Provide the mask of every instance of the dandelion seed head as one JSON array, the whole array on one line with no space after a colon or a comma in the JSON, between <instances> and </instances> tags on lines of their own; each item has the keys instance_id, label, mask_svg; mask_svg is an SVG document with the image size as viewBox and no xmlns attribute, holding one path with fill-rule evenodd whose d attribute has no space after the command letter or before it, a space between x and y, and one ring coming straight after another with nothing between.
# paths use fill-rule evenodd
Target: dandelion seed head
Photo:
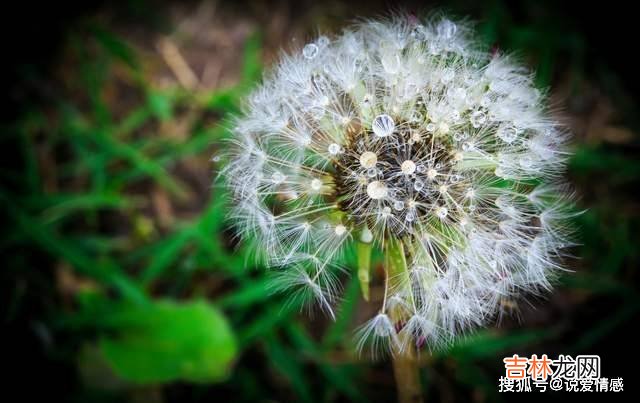
<instances>
[{"instance_id":1,"label":"dandelion seed head","mask_svg":"<svg viewBox=\"0 0 640 403\"><path fill-rule=\"evenodd\" d=\"M389 281L379 313L363 327L363 338L385 339L381 344L397 346L401 332L415 346L444 344L467 330L486 325L503 309L500 300L549 289L567 246L573 244L567 218L571 216L569 193L561 183L567 156L568 133L550 117L544 94L534 87L531 74L507 55L490 53L475 41L470 26L439 17L420 21L400 15L387 20L368 20L345 30L341 36L321 36L295 53L284 56L247 100L242 114L236 118L231 159L223 169L235 200L232 216L241 236L257 240L268 263L284 273L281 283L304 289L328 313L339 289L334 271L342 266L345 248L359 242L383 248L392 240L402 244L409 274L404 281Z\"/></svg>"}]
</instances>

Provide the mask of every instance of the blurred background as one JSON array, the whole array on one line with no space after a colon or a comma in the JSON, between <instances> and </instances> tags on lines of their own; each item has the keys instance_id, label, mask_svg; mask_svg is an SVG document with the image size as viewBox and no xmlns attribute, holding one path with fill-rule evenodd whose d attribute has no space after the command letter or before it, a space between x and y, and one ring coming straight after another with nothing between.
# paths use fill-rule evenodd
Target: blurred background
<instances>
[{"instance_id":1,"label":"blurred background","mask_svg":"<svg viewBox=\"0 0 640 403\"><path fill-rule=\"evenodd\" d=\"M0 196L3 234L0 244L3 266L0 272L4 394L73 402L352 401L394 401L395 389L390 363L354 354L353 332L377 305L362 302L356 277L344 276L344 296L335 322L318 313L310 317L269 289L267 271L255 264L249 250L235 242L227 221L225 191L214 184L221 141L229 135L224 122L283 50L298 49L317 32L337 32L356 17L373 17L400 8L418 15L437 9L476 21L480 38L494 48L513 53L536 71L536 83L549 89L558 118L572 129L575 139L568 175L579 196L578 208L588 210L576 219L581 243L569 265L575 272L564 275L553 294L517 302L518 315L464 338L447 350L424 355L421 376L428 400L450 402L566 399L566 394L499 395L498 378L504 374L503 357L514 354L599 354L602 358L602 377L624 378L625 394L606 398L633 397L638 350L636 330L640 309L638 282L640 205L636 196L640 182L640 115L635 12L614 1L591 6L544 0L466 2L462 1L393 3L380 1L167 1L133 0L120 2L46 3L21 2L4 11L0 31L3 44Z\"/></svg>"}]
</instances>

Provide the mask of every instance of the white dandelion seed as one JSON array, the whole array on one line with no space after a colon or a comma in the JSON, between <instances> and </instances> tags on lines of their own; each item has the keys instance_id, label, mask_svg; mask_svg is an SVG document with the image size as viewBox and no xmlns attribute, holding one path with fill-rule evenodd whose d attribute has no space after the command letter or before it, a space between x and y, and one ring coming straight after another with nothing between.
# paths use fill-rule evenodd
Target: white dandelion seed
<instances>
[{"instance_id":1,"label":"white dandelion seed","mask_svg":"<svg viewBox=\"0 0 640 403\"><path fill-rule=\"evenodd\" d=\"M568 135L549 115L544 96L534 88L530 74L506 55L487 53L472 39L470 27L446 19L416 23L414 18L399 17L389 20L364 22L349 29L341 36L320 38L282 60L248 99L242 116L237 118L231 158L224 172L235 199L233 216L241 236L257 240L269 265L278 266L281 287L290 286L330 313L340 287L335 273L343 263L343 251L353 243L371 244L386 251L390 244L398 244L405 255L407 276L385 279L384 297L378 314L362 328L361 336L385 347L434 346L451 341L457 334L487 324L503 310L501 301L548 288L561 267L562 248L572 244L568 218L573 214L565 187L558 185L564 171Z\"/></svg>"}]
</instances>

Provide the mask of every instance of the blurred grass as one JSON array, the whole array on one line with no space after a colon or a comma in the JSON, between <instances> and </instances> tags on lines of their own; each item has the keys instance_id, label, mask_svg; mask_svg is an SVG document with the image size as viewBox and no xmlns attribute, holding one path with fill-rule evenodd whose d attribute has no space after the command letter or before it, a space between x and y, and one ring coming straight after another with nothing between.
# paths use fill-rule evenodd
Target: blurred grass
<instances>
[{"instance_id":1,"label":"blurred grass","mask_svg":"<svg viewBox=\"0 0 640 403\"><path fill-rule=\"evenodd\" d=\"M31 267L29 257L11 260L12 271L52 271L58 301L48 325L53 333L75 333L82 339L72 347L75 352L113 334L114 329L105 329L108 313L127 305L133 313L167 299L185 304L203 298L225 314L240 350L234 372L219 389L240 401L282 396L302 401L379 400L394 394L388 371L353 354L352 330L363 317L357 275L347 282L336 321L328 324L321 318L311 326L298 314L299 306L285 304L282 296L271 293L268 275L258 267L248 247L234 245L224 219L227 201L223 187L209 185L215 175L209 158L228 134L226 118L238 110L241 99L259 79L262 69L261 33L253 33L244 41L239 77L234 85L212 91L192 91L176 85L164 87L151 80L139 53L123 38L99 24L90 24L87 30L69 36L73 71L68 92L57 94L50 107L26 110L17 123L3 133L3 144L9 137L17 140L24 166L17 172L1 172L9 186L1 191L0 198L13 222L12 230L0 245L5 254L19 247L47 254L47 267ZM584 238L576 254L583 257L576 272L561 277L560 305L575 306L604 297L611 301L616 312L588 323L574 322L570 312L559 321L543 319L481 331L462 339L448 350L425 358L424 382L427 390L445 397L461 385L491 400L501 400L495 391L503 355L538 350L542 346L568 346L559 353L588 352L640 310L640 299L634 282L637 263L638 215L634 203L619 203L640 180L640 167L634 158L601 142L593 144L578 144L570 164L571 175L586 194L584 204L590 209L576 220ZM505 49L525 51L538 65L537 81L542 87L552 83L558 54L567 55L575 81L582 77L584 42L576 33L565 34L559 25L519 25L506 16L501 2L495 2L480 29L487 43L501 43ZM148 373L130 374L124 394ZM148 352L149 366L161 365L164 355ZM124 108L118 104L120 90L135 101ZM21 295L18 287L10 299L19 311ZM179 331L188 334L193 330L186 325ZM607 179L591 184L593 176ZM114 89L115 80L125 89ZM85 386L99 389L101 384Z\"/></svg>"}]
</instances>

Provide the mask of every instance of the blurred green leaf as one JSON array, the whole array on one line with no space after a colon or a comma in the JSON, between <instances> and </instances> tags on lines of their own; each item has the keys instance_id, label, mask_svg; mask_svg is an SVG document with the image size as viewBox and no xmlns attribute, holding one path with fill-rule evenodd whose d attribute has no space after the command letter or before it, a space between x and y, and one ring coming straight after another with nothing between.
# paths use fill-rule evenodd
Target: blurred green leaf
<instances>
[{"instance_id":1,"label":"blurred green leaf","mask_svg":"<svg viewBox=\"0 0 640 403\"><path fill-rule=\"evenodd\" d=\"M518 348L545 340L554 334L554 329L542 329L540 330L533 330L511 331L507 333L500 333L494 330L482 330L459 340L456 344L445 353L461 360L469 360L496 356L503 352Z\"/></svg>"},{"instance_id":2,"label":"blurred green leaf","mask_svg":"<svg viewBox=\"0 0 640 403\"><path fill-rule=\"evenodd\" d=\"M11 214L16 221L17 227L25 236L50 253L65 260L81 273L88 275L104 283L113 287L120 292L122 296L135 303L143 303L148 299L139 286L130 279L116 264L106 257L95 259L88 255L75 244L59 236L48 229L41 223L14 207L10 207ZM6 199L1 194L0 199Z\"/></svg>"},{"instance_id":3,"label":"blurred green leaf","mask_svg":"<svg viewBox=\"0 0 640 403\"><path fill-rule=\"evenodd\" d=\"M169 120L172 116L172 112L173 106L171 97L167 95L157 91L150 91L148 95L148 104L150 109L155 116L159 119L165 121Z\"/></svg>"},{"instance_id":4,"label":"blurred green leaf","mask_svg":"<svg viewBox=\"0 0 640 403\"><path fill-rule=\"evenodd\" d=\"M272 364L289 382L299 398L299 401L310 402L314 401L310 388L306 381L304 368L295 360L291 359L291 353L285 350L283 345L277 337L272 333L268 333L263 339L266 352Z\"/></svg>"},{"instance_id":5,"label":"blurred green leaf","mask_svg":"<svg viewBox=\"0 0 640 403\"><path fill-rule=\"evenodd\" d=\"M239 340L242 347L246 346L273 330L278 325L291 319L291 317L295 312L300 310L300 305L290 301L286 302L276 300L267 306L262 313L243 328L239 329L238 334Z\"/></svg>"},{"instance_id":6,"label":"blurred green leaf","mask_svg":"<svg viewBox=\"0 0 640 403\"><path fill-rule=\"evenodd\" d=\"M168 301L162 301L140 306L128 307L101 320L102 324L114 331L115 335L103 337L100 341L101 349L115 373L123 378L136 383L161 383L181 380L195 382L214 382L224 380L229 374L231 366L237 354L237 345L235 337L225 318L217 309L203 301L181 304Z\"/></svg>"},{"instance_id":7,"label":"blurred green leaf","mask_svg":"<svg viewBox=\"0 0 640 403\"><path fill-rule=\"evenodd\" d=\"M251 307L253 305L264 301L270 298L271 296L272 279L268 276L263 276L263 277L247 283L240 288L226 294L217 301L221 307L238 309Z\"/></svg>"},{"instance_id":8,"label":"blurred green leaf","mask_svg":"<svg viewBox=\"0 0 640 403\"><path fill-rule=\"evenodd\" d=\"M636 179L640 177L640 164L636 159L628 158L617 152L596 147L591 147L583 146L575 149L573 156L570 161L569 167L571 171L579 175L590 175L596 172L608 172L609 174L607 178L610 184L615 184Z\"/></svg>"},{"instance_id":9,"label":"blurred green leaf","mask_svg":"<svg viewBox=\"0 0 640 403\"><path fill-rule=\"evenodd\" d=\"M139 69L139 63L136 55L133 49L124 41L106 29L96 26L92 27L92 29L94 36L100 45L113 57L123 62L131 68L135 70Z\"/></svg>"},{"instance_id":10,"label":"blurred green leaf","mask_svg":"<svg viewBox=\"0 0 640 403\"><path fill-rule=\"evenodd\" d=\"M349 330L349 326L353 324L352 321L356 312L357 304L360 295L359 291L360 287L359 282L354 278L352 278L346 287L342 303L337 314L336 320L331 323L325 333L322 343L325 350L328 350L336 346L337 344L342 342L343 345L349 345L348 340L345 340L344 336Z\"/></svg>"},{"instance_id":11,"label":"blurred green leaf","mask_svg":"<svg viewBox=\"0 0 640 403\"><path fill-rule=\"evenodd\" d=\"M617 311L612 313L611 316L607 317L586 329L580 337L575 341L571 347L571 351L579 353L590 348L600 340L610 333L615 329L629 320L640 310L640 304L637 300L632 303L625 304L622 308Z\"/></svg>"},{"instance_id":12,"label":"blurred green leaf","mask_svg":"<svg viewBox=\"0 0 640 403\"><path fill-rule=\"evenodd\" d=\"M245 87L249 87L255 84L255 82L259 79L262 70L261 57L262 48L261 43L261 36L257 32L250 36L245 45L243 55L241 86Z\"/></svg>"},{"instance_id":13,"label":"blurred green leaf","mask_svg":"<svg viewBox=\"0 0 640 403\"><path fill-rule=\"evenodd\" d=\"M318 362L320 371L327 380L329 384L342 392L349 397L351 401L360 401L365 398L355 385L350 372L347 368L335 364L327 361L327 358L323 356L319 347L316 342L312 339L304 328L298 323L292 322L287 324L287 329L298 350L308 352L314 360ZM330 390L333 388L326 388L325 390Z\"/></svg>"},{"instance_id":14,"label":"blurred green leaf","mask_svg":"<svg viewBox=\"0 0 640 403\"><path fill-rule=\"evenodd\" d=\"M154 253L149 264L142 274L141 280L144 285L148 284L166 270L174 263L189 240L191 234L188 228L173 234L169 237L159 242L156 246L156 253Z\"/></svg>"}]
</instances>

